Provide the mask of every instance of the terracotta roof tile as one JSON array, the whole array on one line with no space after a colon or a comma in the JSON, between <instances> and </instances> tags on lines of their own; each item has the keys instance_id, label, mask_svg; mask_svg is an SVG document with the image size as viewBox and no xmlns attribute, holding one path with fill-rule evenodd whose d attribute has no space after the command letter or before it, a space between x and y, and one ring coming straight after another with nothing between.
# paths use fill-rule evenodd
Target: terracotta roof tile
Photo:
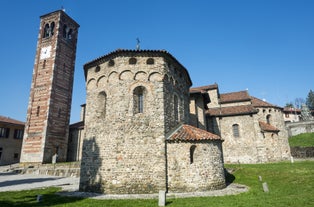
<instances>
[{"instance_id":1,"label":"terracotta roof tile","mask_svg":"<svg viewBox=\"0 0 314 207\"><path fill-rule=\"evenodd\" d=\"M244 105L240 106L235 106L216 108L208 109L206 112L207 115L214 116L228 116L243 115L254 114L258 112L252 105Z\"/></svg>"},{"instance_id":2,"label":"terracotta roof tile","mask_svg":"<svg viewBox=\"0 0 314 207\"><path fill-rule=\"evenodd\" d=\"M262 100L255 97L251 96L252 100L252 105L255 107L270 107L279 108L283 109L281 107L274 105Z\"/></svg>"},{"instance_id":3,"label":"terracotta roof tile","mask_svg":"<svg viewBox=\"0 0 314 207\"><path fill-rule=\"evenodd\" d=\"M273 126L265 122L261 121L259 121L259 124L262 131L269 132L279 132L280 130Z\"/></svg>"},{"instance_id":4,"label":"terracotta roof tile","mask_svg":"<svg viewBox=\"0 0 314 207\"><path fill-rule=\"evenodd\" d=\"M218 85L217 84L213 84L211 85L204 86L198 87L196 87L190 88L190 93L203 93L209 90L218 89Z\"/></svg>"},{"instance_id":5,"label":"terracotta roof tile","mask_svg":"<svg viewBox=\"0 0 314 207\"><path fill-rule=\"evenodd\" d=\"M192 141L211 140L223 140L217 135L204 130L194 127L190 125L182 124L184 125L181 125L172 133L168 136L167 140L173 141L177 140L182 141Z\"/></svg>"},{"instance_id":6,"label":"terracotta roof tile","mask_svg":"<svg viewBox=\"0 0 314 207\"><path fill-rule=\"evenodd\" d=\"M283 111L285 112L296 113L294 112L298 113L301 113L301 110L297 108L289 107L284 107Z\"/></svg>"},{"instance_id":7,"label":"terracotta roof tile","mask_svg":"<svg viewBox=\"0 0 314 207\"><path fill-rule=\"evenodd\" d=\"M25 125L25 122L20 121L13 119L9 117L0 116L0 122L10 124L21 125Z\"/></svg>"},{"instance_id":8,"label":"terracotta roof tile","mask_svg":"<svg viewBox=\"0 0 314 207\"><path fill-rule=\"evenodd\" d=\"M248 93L247 91L241 91L237 92L234 92L221 94L220 97L220 103L230 103L235 102L250 101L251 99L251 98Z\"/></svg>"}]
</instances>

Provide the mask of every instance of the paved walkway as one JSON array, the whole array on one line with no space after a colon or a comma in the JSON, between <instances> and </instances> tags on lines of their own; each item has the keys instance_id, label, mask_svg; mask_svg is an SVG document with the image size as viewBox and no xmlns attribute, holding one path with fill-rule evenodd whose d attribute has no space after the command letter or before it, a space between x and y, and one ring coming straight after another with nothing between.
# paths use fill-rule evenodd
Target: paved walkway
<instances>
[{"instance_id":1,"label":"paved walkway","mask_svg":"<svg viewBox=\"0 0 314 207\"><path fill-rule=\"evenodd\" d=\"M158 198L158 194L144 194L112 195L107 195L94 193L82 192L78 192L79 178L71 177L45 176L47 175L20 174L9 172L0 172L0 192L9 191L14 191L34 189L50 187L55 186L62 187L63 191L59 193L60 195L67 196L87 197L97 199L147 199ZM227 187L221 190L217 190L204 192L182 193L168 193L166 198L170 198L174 197L176 198L185 197L193 197L216 196L220 196L237 194L242 193L248 191L248 187L242 185L236 184L232 184Z\"/></svg>"}]
</instances>

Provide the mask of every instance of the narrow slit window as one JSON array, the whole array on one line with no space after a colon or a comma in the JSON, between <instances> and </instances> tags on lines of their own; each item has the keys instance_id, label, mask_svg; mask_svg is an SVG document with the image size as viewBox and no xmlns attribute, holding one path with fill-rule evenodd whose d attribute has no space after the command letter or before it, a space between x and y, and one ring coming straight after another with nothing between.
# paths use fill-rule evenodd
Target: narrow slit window
<instances>
[{"instance_id":1,"label":"narrow slit window","mask_svg":"<svg viewBox=\"0 0 314 207\"><path fill-rule=\"evenodd\" d=\"M145 88L141 86L140 86L136 88L135 88L133 93L134 105L134 114L140 113L144 113L144 104Z\"/></svg>"},{"instance_id":2,"label":"narrow slit window","mask_svg":"<svg viewBox=\"0 0 314 207\"><path fill-rule=\"evenodd\" d=\"M196 146L194 145L193 144L190 148L190 164L193 164L194 162L194 157Z\"/></svg>"},{"instance_id":3,"label":"narrow slit window","mask_svg":"<svg viewBox=\"0 0 314 207\"><path fill-rule=\"evenodd\" d=\"M234 124L233 126L232 124L233 136L237 138L238 137L240 137L239 130L239 125L238 124Z\"/></svg>"},{"instance_id":4,"label":"narrow slit window","mask_svg":"<svg viewBox=\"0 0 314 207\"><path fill-rule=\"evenodd\" d=\"M175 122L178 123L179 119L179 113L178 106L179 108L178 102L178 98L175 94L174 99L174 114Z\"/></svg>"}]
</instances>

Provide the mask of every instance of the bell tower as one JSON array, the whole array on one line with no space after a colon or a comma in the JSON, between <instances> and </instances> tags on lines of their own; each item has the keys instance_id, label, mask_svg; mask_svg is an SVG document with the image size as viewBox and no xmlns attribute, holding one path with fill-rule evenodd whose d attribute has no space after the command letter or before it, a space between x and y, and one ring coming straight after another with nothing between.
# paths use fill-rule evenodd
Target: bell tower
<instances>
[{"instance_id":1,"label":"bell tower","mask_svg":"<svg viewBox=\"0 0 314 207\"><path fill-rule=\"evenodd\" d=\"M57 161L65 162L67 158L67 150L70 116L72 97L73 82L76 52L77 38L79 25L61 9L47 14L40 17L40 27L38 37L30 94L27 112L27 118L20 162L25 163L35 162L40 163L47 163L52 162L53 155L57 155Z\"/></svg>"}]
</instances>

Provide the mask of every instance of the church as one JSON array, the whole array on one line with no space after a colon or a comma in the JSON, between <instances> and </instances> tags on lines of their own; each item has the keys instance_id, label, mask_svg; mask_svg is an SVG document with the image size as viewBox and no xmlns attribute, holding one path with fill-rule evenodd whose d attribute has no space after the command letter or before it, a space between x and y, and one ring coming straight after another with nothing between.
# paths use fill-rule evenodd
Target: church
<instances>
[{"instance_id":1,"label":"church","mask_svg":"<svg viewBox=\"0 0 314 207\"><path fill-rule=\"evenodd\" d=\"M188 192L218 189L225 187L224 169L222 159L222 140L219 136L193 126L189 125L189 89L192 83L187 70L169 53L163 50L116 50L84 65L87 93L85 115L85 134L82 152L80 189L84 191L93 191L97 190L108 194L155 193L161 190L173 192Z\"/></svg>"},{"instance_id":2,"label":"church","mask_svg":"<svg viewBox=\"0 0 314 207\"><path fill-rule=\"evenodd\" d=\"M20 163L44 163L74 161L81 161L80 190L113 194L129 194L156 193L161 190L169 192L185 192L204 191L224 188L226 184L224 170L224 163L258 163L283 160L290 158L290 152L282 119L282 109L249 95L247 91L220 95L217 84L192 88L192 82L187 69L172 55L165 50L140 50L118 49L88 62L83 66L86 86L86 104L82 104L81 121L69 126L77 38L79 25L63 11L59 10L42 16L40 24L34 68Z\"/></svg>"}]
</instances>

